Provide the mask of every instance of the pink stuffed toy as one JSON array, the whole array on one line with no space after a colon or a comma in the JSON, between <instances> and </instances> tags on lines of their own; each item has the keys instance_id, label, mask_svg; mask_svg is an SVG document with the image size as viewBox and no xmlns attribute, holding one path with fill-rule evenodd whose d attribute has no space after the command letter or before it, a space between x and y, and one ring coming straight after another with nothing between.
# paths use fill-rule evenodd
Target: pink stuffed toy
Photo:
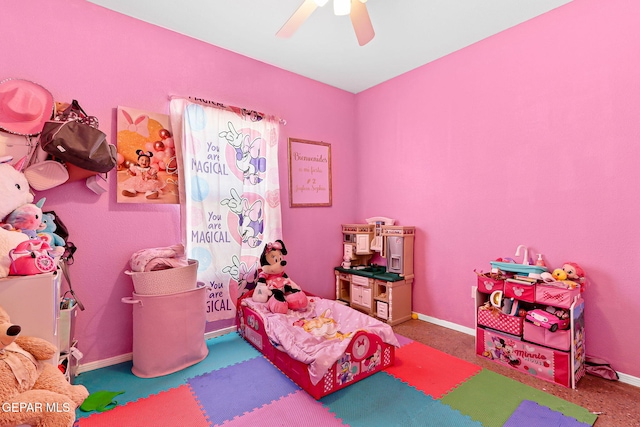
<instances>
[{"instance_id":1,"label":"pink stuffed toy","mask_svg":"<svg viewBox=\"0 0 640 427\"><path fill-rule=\"evenodd\" d=\"M27 235L31 239L36 239L38 231L44 229L42 222L43 214L42 207L46 199L42 197L36 204L30 203L25 204L17 208L5 218L4 223L12 227L8 229L19 231Z\"/></svg>"},{"instance_id":2,"label":"pink stuffed toy","mask_svg":"<svg viewBox=\"0 0 640 427\"><path fill-rule=\"evenodd\" d=\"M580 284L581 293L583 292L586 286L586 279L584 271L577 263L571 262L565 262L562 269L566 274L568 279L572 280Z\"/></svg>"},{"instance_id":3,"label":"pink stuffed toy","mask_svg":"<svg viewBox=\"0 0 640 427\"><path fill-rule=\"evenodd\" d=\"M287 263L283 258L287 253L283 240L276 240L275 242L266 244L261 255L260 260L261 267L258 276L258 283L265 283L272 294L267 302L267 306L271 312L286 314L288 309L299 310L306 308L308 301L306 295L295 282L288 277L284 270Z\"/></svg>"}]
</instances>

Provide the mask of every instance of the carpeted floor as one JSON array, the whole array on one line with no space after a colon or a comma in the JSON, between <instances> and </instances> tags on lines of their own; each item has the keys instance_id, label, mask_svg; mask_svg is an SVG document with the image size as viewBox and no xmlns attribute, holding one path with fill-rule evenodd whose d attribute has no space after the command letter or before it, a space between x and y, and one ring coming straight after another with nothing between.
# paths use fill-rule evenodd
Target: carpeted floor
<instances>
[{"instance_id":1,"label":"carpeted floor","mask_svg":"<svg viewBox=\"0 0 640 427\"><path fill-rule=\"evenodd\" d=\"M475 350L475 337L455 330L419 320L410 320L392 327L396 333L425 344L431 347L478 365L484 368L508 377L539 390L579 405L599 415L594 427L640 427L640 388L620 381L612 381L588 375L582 378L577 385L577 389L570 389L557 384L550 383L476 355Z\"/></svg>"},{"instance_id":2,"label":"carpeted floor","mask_svg":"<svg viewBox=\"0 0 640 427\"><path fill-rule=\"evenodd\" d=\"M396 365L317 401L292 382L235 333L208 340L209 356L202 362L171 375L143 380L131 374L131 362L124 363L80 374L75 382L83 384L92 392L104 390L125 392L116 398L118 406L104 413L78 411L76 427L105 426L271 426L447 426L588 426L593 424L597 417L584 408L521 383L403 336L399 337L402 346L396 350Z\"/></svg>"}]
</instances>

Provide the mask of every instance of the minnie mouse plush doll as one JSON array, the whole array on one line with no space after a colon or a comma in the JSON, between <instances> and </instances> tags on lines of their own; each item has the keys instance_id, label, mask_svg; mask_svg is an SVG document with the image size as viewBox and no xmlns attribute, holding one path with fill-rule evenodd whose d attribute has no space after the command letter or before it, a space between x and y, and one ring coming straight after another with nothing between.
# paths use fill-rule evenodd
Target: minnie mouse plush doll
<instances>
[{"instance_id":1,"label":"minnie mouse plush doll","mask_svg":"<svg viewBox=\"0 0 640 427\"><path fill-rule=\"evenodd\" d=\"M284 270L287 263L284 258L287 252L284 242L281 240L276 240L275 242L266 244L261 255L260 260L261 266L258 277L258 282L265 283L272 293L267 303L269 310L275 313L281 313L286 314L288 309L299 310L306 308L308 303L306 295L295 282L290 279Z\"/></svg>"}]
</instances>

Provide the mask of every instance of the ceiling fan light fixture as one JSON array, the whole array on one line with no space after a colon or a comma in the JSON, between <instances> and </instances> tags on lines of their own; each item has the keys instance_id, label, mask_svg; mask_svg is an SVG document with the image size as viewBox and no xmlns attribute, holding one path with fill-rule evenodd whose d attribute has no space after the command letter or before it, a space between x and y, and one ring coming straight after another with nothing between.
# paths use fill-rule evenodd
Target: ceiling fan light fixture
<instances>
[{"instance_id":1,"label":"ceiling fan light fixture","mask_svg":"<svg viewBox=\"0 0 640 427\"><path fill-rule=\"evenodd\" d=\"M338 16L349 15L351 11L351 0L334 0L334 14Z\"/></svg>"},{"instance_id":2,"label":"ceiling fan light fixture","mask_svg":"<svg viewBox=\"0 0 640 427\"><path fill-rule=\"evenodd\" d=\"M335 15L349 15L359 45L364 46L374 38L375 34L366 6L366 0L334 0L334 11ZM276 34L277 37L286 38L290 38L299 27L317 8L325 5L329 0L304 0L302 4L298 7L293 14L285 23Z\"/></svg>"}]
</instances>

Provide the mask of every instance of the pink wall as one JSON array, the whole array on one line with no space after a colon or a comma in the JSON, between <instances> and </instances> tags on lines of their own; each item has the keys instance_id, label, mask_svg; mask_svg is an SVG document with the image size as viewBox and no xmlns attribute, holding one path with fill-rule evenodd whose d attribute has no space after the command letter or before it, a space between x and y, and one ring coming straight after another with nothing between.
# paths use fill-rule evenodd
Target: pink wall
<instances>
[{"instance_id":1,"label":"pink wall","mask_svg":"<svg viewBox=\"0 0 640 427\"><path fill-rule=\"evenodd\" d=\"M333 183L354 182L355 172L349 165L355 156L354 133L354 95L151 25L115 13L81 0L33 1L8 0L2 3L0 49L1 54L0 78L17 77L35 81L49 89L58 101L78 99L85 110L99 118L102 126L115 144L115 110L118 105L169 114L169 95L192 95L275 114L288 120L280 135L281 194L283 205L284 239L289 250L289 275L311 292L328 297L333 296L333 268L340 256L340 222L354 220L351 192L336 184L331 208L288 208L287 139L291 137L331 142L334 162ZM120 302L122 297L131 295L133 288L130 278L124 274L131 254L139 249L164 246L180 242L178 205L124 205L115 203L115 181L111 178L109 193L97 196L78 182L35 195L48 197L45 208L56 210L71 231L71 240L79 247L71 273L74 287L87 309L78 316L77 338L86 363L130 352L132 347L131 307Z\"/></svg>"},{"instance_id":2,"label":"pink wall","mask_svg":"<svg viewBox=\"0 0 640 427\"><path fill-rule=\"evenodd\" d=\"M357 95L358 142L368 144L360 153L357 183L375 189L376 198L362 191L357 201L359 219L377 214L399 219L402 224L417 226L414 296L414 311L473 328L474 304L469 292L475 281L474 269L488 271L490 259L514 255L518 244L528 245L532 253L543 253L552 269L567 261L576 261L586 270L590 284L585 294L586 303L587 353L608 359L618 371L640 377L637 355L640 351L639 293L636 272L640 259L640 190L640 125L639 32L637 28L640 3L630 0L575 0L565 6Z\"/></svg>"},{"instance_id":3,"label":"pink wall","mask_svg":"<svg viewBox=\"0 0 640 427\"><path fill-rule=\"evenodd\" d=\"M371 89L356 96L104 9L81 0L3 1L0 77L28 78L45 86L60 100L78 99L89 112L101 118L101 128L113 134L117 105L168 113L168 94L194 95L272 113L288 119L280 138L281 185L285 239L290 250L290 275L312 292L328 297L333 295L333 268L341 258L339 224L382 214L417 227L414 311L472 328L473 304L469 293L475 279L473 269L488 269L490 258L513 255L519 243L543 254L552 268L572 259L586 269L591 285L587 292L587 353L607 358L620 371L640 378L635 361L640 345L634 269L639 259L640 231L636 230L640 196L634 190L638 181L640 86L637 75L640 38L634 19L640 8L633 0L578 0L538 18ZM84 363L131 352L131 309L119 301L133 291L130 279L124 274L130 254L139 249L172 244L180 240L178 206L119 205L115 201L115 182L110 182L110 192L98 197L78 183L42 193L70 227L78 251L72 273L74 284L88 309L78 317L80 346L85 355ZM291 137L331 142L333 160L333 208L288 208L286 160L286 140Z\"/></svg>"}]
</instances>

